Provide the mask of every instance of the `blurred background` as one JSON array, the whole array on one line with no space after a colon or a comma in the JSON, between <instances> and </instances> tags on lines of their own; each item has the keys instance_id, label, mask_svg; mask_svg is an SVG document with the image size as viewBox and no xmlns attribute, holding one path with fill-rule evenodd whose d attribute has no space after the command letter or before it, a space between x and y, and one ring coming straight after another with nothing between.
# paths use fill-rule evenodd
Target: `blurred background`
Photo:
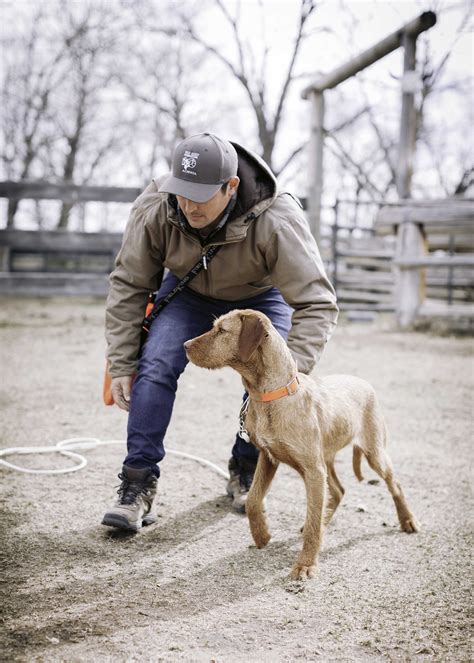
<instances>
[{"instance_id":1,"label":"blurred background","mask_svg":"<svg viewBox=\"0 0 474 663\"><path fill-rule=\"evenodd\" d=\"M81 281L77 274L108 272L126 222L131 202L152 178L167 173L174 145L186 135L209 130L254 149L268 162L283 186L308 203L315 178L310 136L314 117L310 99L301 95L319 77L350 61L424 12L435 12L437 23L417 36L415 75L410 84L414 146L407 198L427 202L440 225L440 201L469 200L473 190L472 135L473 115L471 2L407 0L133 0L62 0L7 2L1 4L2 21L0 229L110 234L109 239L76 240L76 254L70 246L42 235L43 255L35 255L25 236L1 235L2 291L20 290L25 282L16 272L48 272L38 292L65 293L71 285L52 280L51 273L76 272L76 291ZM407 92L402 46L325 92L323 179L317 228L312 225L343 304L347 294L345 274L376 272L379 284L368 288L363 301L348 297L357 309L391 310L394 305L392 276L398 223L391 213L379 220L381 205L397 205L401 195L397 182L403 92ZM441 251L443 255L472 252L472 205L463 207L461 226L451 204L431 245L414 252ZM434 299L471 301L472 260L464 255L463 262L439 265L432 285ZM84 292L105 292L105 284L92 286L92 278Z\"/></svg>"}]
</instances>

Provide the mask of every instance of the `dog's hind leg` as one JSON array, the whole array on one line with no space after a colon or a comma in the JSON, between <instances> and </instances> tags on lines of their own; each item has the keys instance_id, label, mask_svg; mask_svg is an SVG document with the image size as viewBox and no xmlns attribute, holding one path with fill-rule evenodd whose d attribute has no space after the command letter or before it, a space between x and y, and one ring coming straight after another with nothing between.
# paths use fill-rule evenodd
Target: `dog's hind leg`
<instances>
[{"instance_id":1,"label":"dog's hind leg","mask_svg":"<svg viewBox=\"0 0 474 663\"><path fill-rule=\"evenodd\" d=\"M268 543L271 537L268 528L263 506L263 500L268 490L277 469L279 463L276 461L272 462L265 451L260 451L256 469L250 490L246 501L245 508L253 538L258 549L262 548Z\"/></svg>"},{"instance_id":2,"label":"dog's hind leg","mask_svg":"<svg viewBox=\"0 0 474 663\"><path fill-rule=\"evenodd\" d=\"M318 463L311 467L297 468L304 480L306 490L307 506L306 520L303 529L303 547L291 572L292 579L302 580L313 577L316 571L317 557L322 543L323 527L323 517L325 502L327 477L324 465Z\"/></svg>"},{"instance_id":3,"label":"dog's hind leg","mask_svg":"<svg viewBox=\"0 0 474 663\"><path fill-rule=\"evenodd\" d=\"M384 480L391 495L394 501L401 528L404 532L412 533L418 531L419 527L415 518L408 505L399 481L394 475L391 460L386 450L381 447L376 450L364 453L371 468Z\"/></svg>"},{"instance_id":4,"label":"dog's hind leg","mask_svg":"<svg viewBox=\"0 0 474 663\"><path fill-rule=\"evenodd\" d=\"M340 482L335 471L334 462L334 458L330 461L327 461L327 479L329 491L329 499L326 508L324 526L328 526L336 510L340 503L345 492L344 488Z\"/></svg>"},{"instance_id":5,"label":"dog's hind leg","mask_svg":"<svg viewBox=\"0 0 474 663\"><path fill-rule=\"evenodd\" d=\"M375 399L370 404L365 413L361 449L370 466L385 482L394 501L401 529L406 532L410 533L418 531L419 527L415 518L408 505L399 481L394 475L391 459L386 449L387 443L387 432L383 416Z\"/></svg>"}]
</instances>

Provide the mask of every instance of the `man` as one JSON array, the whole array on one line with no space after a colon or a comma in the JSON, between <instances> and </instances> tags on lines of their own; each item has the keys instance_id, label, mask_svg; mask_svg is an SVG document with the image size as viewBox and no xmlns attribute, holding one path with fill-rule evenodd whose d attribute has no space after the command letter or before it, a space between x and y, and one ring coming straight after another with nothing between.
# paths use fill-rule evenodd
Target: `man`
<instances>
[{"instance_id":1,"label":"man","mask_svg":"<svg viewBox=\"0 0 474 663\"><path fill-rule=\"evenodd\" d=\"M159 182L153 181L134 203L115 268L110 278L110 290L106 307L106 336L114 402L129 413L127 447L116 504L104 515L102 524L136 531L155 520L153 504L160 472L158 464L165 455L163 442L172 411L179 377L187 363L183 342L209 330L215 317L237 308L252 308L266 313L286 340L301 372L311 372L336 324L338 310L334 292L327 278L318 250L298 202L289 194L278 191L276 179L266 164L256 154L207 132L185 139L175 148L171 174ZM258 450L237 435L229 464L230 479L226 487L236 509L243 511L257 461ZM158 289L156 301L161 301L213 246L221 247L211 262L204 259L204 269L162 310L153 323L138 361L141 325L148 294ZM165 267L169 271L162 281Z\"/></svg>"}]
</instances>

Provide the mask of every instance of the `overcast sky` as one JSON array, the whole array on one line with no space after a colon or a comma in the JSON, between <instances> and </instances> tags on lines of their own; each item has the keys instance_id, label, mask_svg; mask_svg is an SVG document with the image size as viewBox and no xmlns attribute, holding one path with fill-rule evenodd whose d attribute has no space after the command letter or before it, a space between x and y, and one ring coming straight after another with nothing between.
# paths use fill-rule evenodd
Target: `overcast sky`
<instances>
[{"instance_id":1,"label":"overcast sky","mask_svg":"<svg viewBox=\"0 0 474 663\"><path fill-rule=\"evenodd\" d=\"M435 10L438 14L438 24L422 37L428 42L435 62L440 60L449 48L453 46L444 78L447 84L472 78L472 34L468 29L456 40L456 35L462 18L472 3L453 0L438 2L406 0L327 0L319 4L311 20L311 25L317 36L303 44L296 70L301 76L293 85L285 116L284 129L276 146L275 162L284 160L289 151L309 134L309 103L301 99L300 92L317 74L329 72L376 43L424 11ZM252 53L255 66L260 66L262 33L269 47L267 86L269 96L275 103L287 67L297 23L300 3L295 0L241 0L240 27L245 36L247 51ZM398 123L403 52L399 49L363 72L362 76L373 103L387 100L387 106L393 108L393 124ZM471 82L471 108L469 112L469 98L462 105L447 93L429 108L430 118L449 133L449 141L460 143L460 149L472 150L472 86ZM223 30L222 15L211 0L202 0L198 4L205 8L198 23L199 34L230 57L235 55L235 46ZM254 119L243 111L239 121L231 114L222 114L216 127L195 127L199 130L213 130L254 149L258 149ZM326 92L327 113L326 120L329 127L336 116L353 113L361 103L360 92L355 81L349 80L338 87L345 104L334 107L335 91ZM14 29L19 15L32 15L41 0L2 0L0 4L0 16L4 38ZM215 84L209 104L218 104L222 97L235 94L242 108L246 104L245 95L235 87L226 88L229 72L210 60L207 65L215 77ZM284 184L290 184L299 195L305 195L307 177L298 161L282 178ZM236 0L225 0L226 7L233 14L237 5ZM140 181L131 181L124 169L124 183L140 186ZM191 5L195 0L176 0L176 6ZM448 169L456 168L456 162L445 164ZM364 141L364 134L356 137L360 144ZM107 0L119 7L119 0ZM82 0L73 3L80 8ZM424 49L420 42L419 53ZM330 182L331 172L326 179Z\"/></svg>"}]
</instances>

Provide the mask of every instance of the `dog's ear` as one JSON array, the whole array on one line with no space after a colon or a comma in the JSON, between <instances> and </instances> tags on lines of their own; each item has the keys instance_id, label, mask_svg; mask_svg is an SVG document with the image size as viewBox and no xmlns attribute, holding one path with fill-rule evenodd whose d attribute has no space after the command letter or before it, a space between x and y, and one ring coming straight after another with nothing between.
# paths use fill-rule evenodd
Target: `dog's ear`
<instances>
[{"instance_id":1,"label":"dog's ear","mask_svg":"<svg viewBox=\"0 0 474 663\"><path fill-rule=\"evenodd\" d=\"M241 318L242 325L238 345L238 356L239 360L245 363L249 360L261 342L265 332L265 329L263 323L257 315L242 315Z\"/></svg>"}]
</instances>

